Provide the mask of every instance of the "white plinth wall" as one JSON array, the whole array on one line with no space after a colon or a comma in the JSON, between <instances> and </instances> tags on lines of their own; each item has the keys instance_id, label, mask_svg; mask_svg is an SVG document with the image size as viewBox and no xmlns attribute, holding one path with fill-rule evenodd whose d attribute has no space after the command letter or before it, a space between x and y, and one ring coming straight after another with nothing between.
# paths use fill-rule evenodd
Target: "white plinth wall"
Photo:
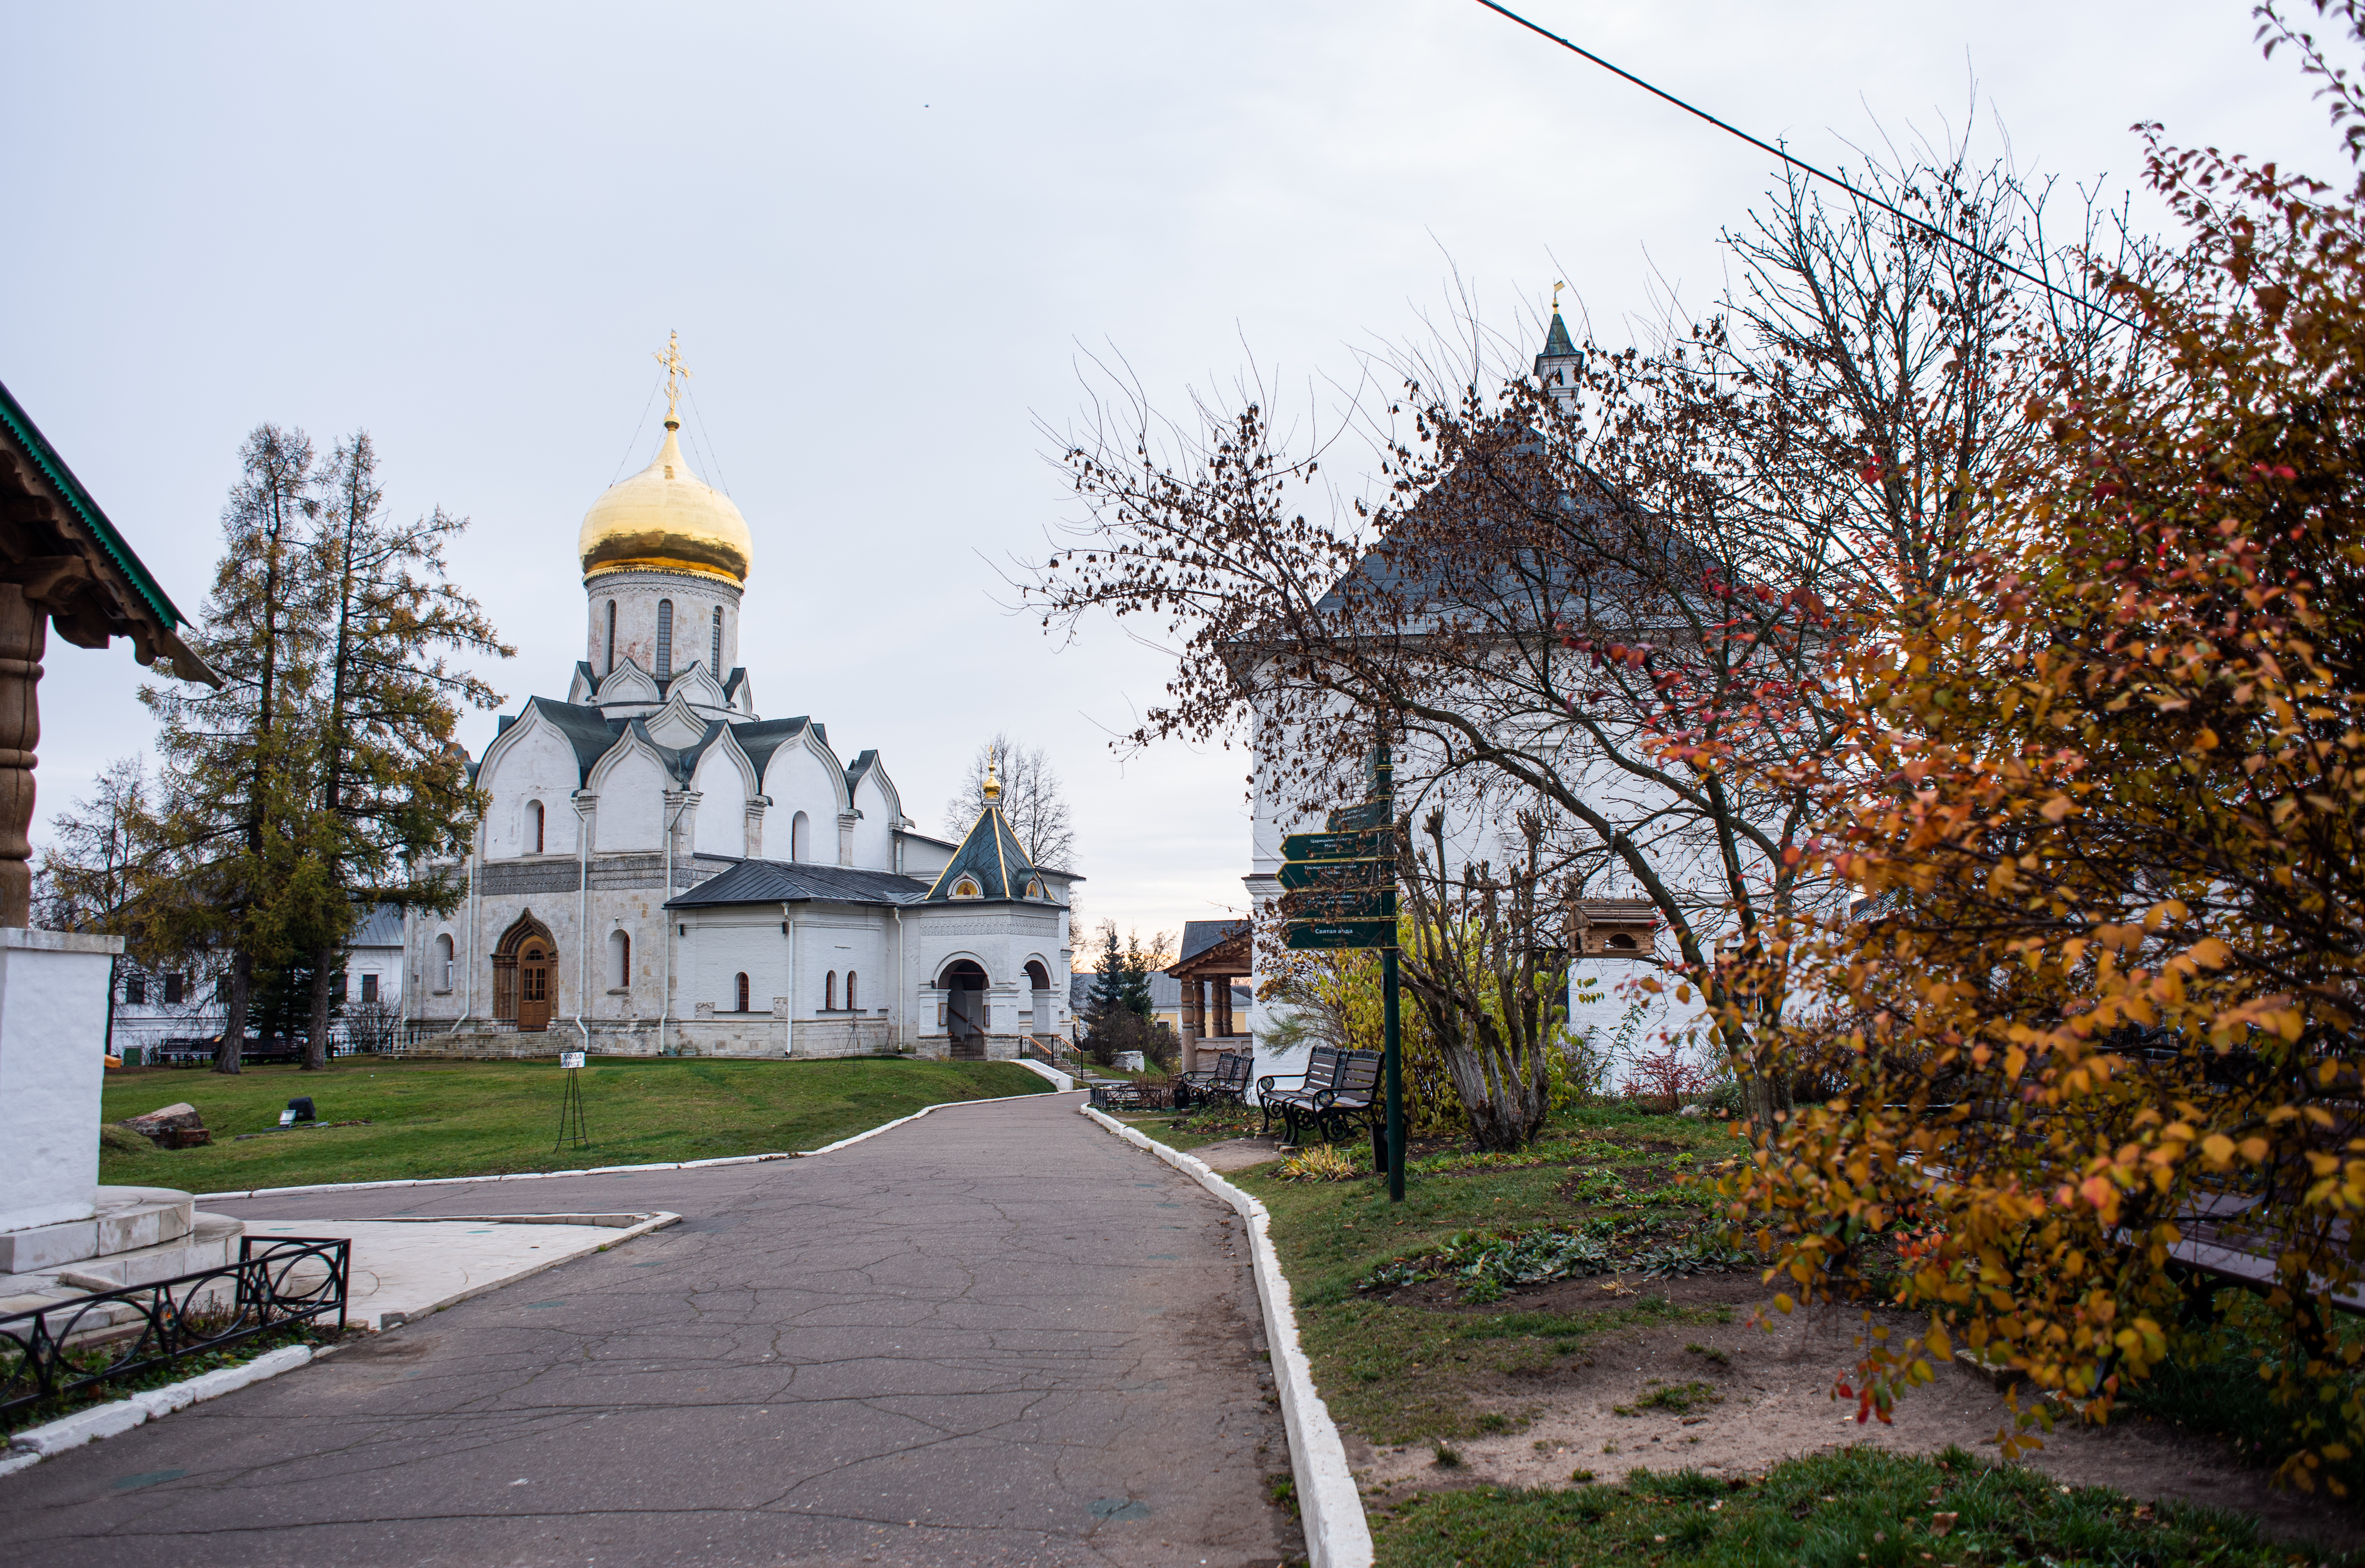
<instances>
[{"instance_id":1,"label":"white plinth wall","mask_svg":"<svg viewBox=\"0 0 2365 1568\"><path fill-rule=\"evenodd\" d=\"M9 1152L0 1163L0 1233L89 1219L95 1215L106 1012L114 958L124 948L122 937L0 927L0 1148Z\"/></svg>"}]
</instances>

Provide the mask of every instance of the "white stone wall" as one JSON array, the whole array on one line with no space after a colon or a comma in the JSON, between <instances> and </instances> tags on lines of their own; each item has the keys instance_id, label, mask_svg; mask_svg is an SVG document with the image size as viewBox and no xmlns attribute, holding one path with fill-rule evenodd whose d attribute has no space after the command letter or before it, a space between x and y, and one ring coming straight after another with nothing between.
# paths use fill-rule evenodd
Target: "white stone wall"
<instances>
[{"instance_id":1,"label":"white stone wall","mask_svg":"<svg viewBox=\"0 0 2365 1568\"><path fill-rule=\"evenodd\" d=\"M644 672L656 672L657 604L666 599L673 604L672 674L679 675L694 665L707 665L720 680L738 665L739 619L743 590L734 585L703 577L648 571L628 571L599 575L586 583L588 622L586 659L600 678L629 658ZM712 655L712 615L716 608L723 610L723 656L718 666ZM617 626L613 662L610 662L606 633L608 603L615 603Z\"/></svg>"}]
</instances>

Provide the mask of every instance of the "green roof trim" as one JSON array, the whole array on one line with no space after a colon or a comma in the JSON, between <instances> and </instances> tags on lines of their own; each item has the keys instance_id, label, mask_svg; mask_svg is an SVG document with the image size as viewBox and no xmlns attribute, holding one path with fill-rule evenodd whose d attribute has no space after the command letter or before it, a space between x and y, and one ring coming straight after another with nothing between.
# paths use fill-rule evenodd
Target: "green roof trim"
<instances>
[{"instance_id":1,"label":"green roof trim","mask_svg":"<svg viewBox=\"0 0 2365 1568\"><path fill-rule=\"evenodd\" d=\"M4 384L0 382L0 422L84 523L125 578L170 631L186 623L186 620L62 459Z\"/></svg>"}]
</instances>

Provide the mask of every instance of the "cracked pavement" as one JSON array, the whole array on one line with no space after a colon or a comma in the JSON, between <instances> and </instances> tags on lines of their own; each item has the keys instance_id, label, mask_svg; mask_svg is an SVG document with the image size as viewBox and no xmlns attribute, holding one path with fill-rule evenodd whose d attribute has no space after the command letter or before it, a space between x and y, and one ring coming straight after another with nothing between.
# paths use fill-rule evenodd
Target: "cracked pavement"
<instances>
[{"instance_id":1,"label":"cracked pavement","mask_svg":"<svg viewBox=\"0 0 2365 1568\"><path fill-rule=\"evenodd\" d=\"M1289 1471L1239 1217L1192 1182L1076 1114L1077 1094L947 1108L832 1155L753 1166L369 1193L376 1215L521 1213L552 1205L675 1210L685 1223L492 1292L269 1381L0 1478L0 1555L12 1564L1272 1564L1304 1553L1295 1522L1268 1500L1265 1477ZM326 1194L207 1205L253 1221L336 1217L363 1194Z\"/></svg>"}]
</instances>

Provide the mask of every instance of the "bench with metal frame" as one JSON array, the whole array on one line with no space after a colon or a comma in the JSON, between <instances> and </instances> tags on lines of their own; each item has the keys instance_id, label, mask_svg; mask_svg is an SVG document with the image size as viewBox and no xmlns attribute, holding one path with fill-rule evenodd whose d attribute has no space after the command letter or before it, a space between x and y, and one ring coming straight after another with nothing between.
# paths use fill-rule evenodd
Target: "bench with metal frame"
<instances>
[{"instance_id":1,"label":"bench with metal frame","mask_svg":"<svg viewBox=\"0 0 2365 1568\"><path fill-rule=\"evenodd\" d=\"M1203 1103L1227 1102L1234 1104L1243 1103L1250 1081L1253 1059L1249 1053L1227 1051L1220 1054L1214 1068L1200 1070L1182 1075L1181 1082L1194 1101Z\"/></svg>"},{"instance_id":2,"label":"bench with metal frame","mask_svg":"<svg viewBox=\"0 0 2365 1568\"><path fill-rule=\"evenodd\" d=\"M1295 1097L1328 1088L1335 1072L1339 1049L1325 1044L1311 1047L1306 1067L1300 1074L1272 1074L1257 1079L1257 1088L1261 1116L1259 1137L1270 1135L1273 1114L1285 1110L1286 1103ZM1276 1087L1286 1081L1296 1086L1286 1091Z\"/></svg>"}]
</instances>

